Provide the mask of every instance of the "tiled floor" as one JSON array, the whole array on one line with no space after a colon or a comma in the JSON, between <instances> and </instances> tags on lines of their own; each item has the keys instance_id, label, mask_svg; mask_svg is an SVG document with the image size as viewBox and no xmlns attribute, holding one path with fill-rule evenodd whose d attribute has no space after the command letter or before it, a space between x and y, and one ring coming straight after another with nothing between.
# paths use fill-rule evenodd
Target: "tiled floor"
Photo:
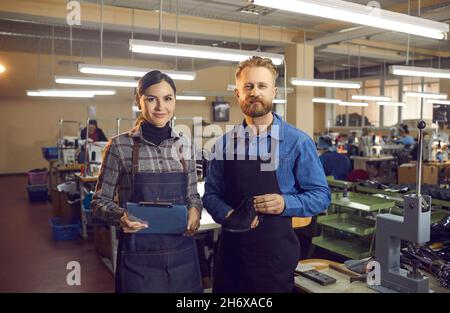
<instances>
[{"instance_id":1,"label":"tiled floor","mask_svg":"<svg viewBox=\"0 0 450 313\"><path fill-rule=\"evenodd\" d=\"M51 202L29 203L27 193L27 179L25 175L0 176L0 264L0 292L114 292L114 280L112 276L102 263L94 247L92 236L87 240L65 241L57 242L53 240L49 221L51 209ZM81 286L69 286L66 282L66 277L69 272L66 268L68 261L79 261L81 268Z\"/></svg>"}]
</instances>

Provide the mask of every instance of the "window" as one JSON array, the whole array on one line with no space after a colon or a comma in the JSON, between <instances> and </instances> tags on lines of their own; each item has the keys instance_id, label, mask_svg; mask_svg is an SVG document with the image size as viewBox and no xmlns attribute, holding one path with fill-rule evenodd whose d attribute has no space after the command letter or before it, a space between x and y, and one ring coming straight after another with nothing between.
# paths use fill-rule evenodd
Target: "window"
<instances>
[{"instance_id":1,"label":"window","mask_svg":"<svg viewBox=\"0 0 450 313\"><path fill-rule=\"evenodd\" d=\"M406 97L403 99L406 104L402 111L402 119L420 119L421 103L421 98L415 97ZM405 77L403 87L403 91L411 91L422 92L421 83L421 78ZM425 78L424 88L423 92L439 93L439 83L438 79L432 78ZM425 102L424 100L423 107L423 119L427 120L431 120L433 115L433 105Z\"/></svg>"}]
</instances>

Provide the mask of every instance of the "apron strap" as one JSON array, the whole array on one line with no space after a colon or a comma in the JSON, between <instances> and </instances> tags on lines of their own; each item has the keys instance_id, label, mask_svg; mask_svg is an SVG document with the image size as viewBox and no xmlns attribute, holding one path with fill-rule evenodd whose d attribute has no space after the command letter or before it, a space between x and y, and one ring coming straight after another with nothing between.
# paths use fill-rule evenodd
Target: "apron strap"
<instances>
[{"instance_id":1,"label":"apron strap","mask_svg":"<svg viewBox=\"0 0 450 313\"><path fill-rule=\"evenodd\" d=\"M183 157L183 145L178 142L180 141L176 141L175 143L176 149L178 156L183 168L183 172L187 173L188 172L186 162L184 158Z\"/></svg>"}]
</instances>

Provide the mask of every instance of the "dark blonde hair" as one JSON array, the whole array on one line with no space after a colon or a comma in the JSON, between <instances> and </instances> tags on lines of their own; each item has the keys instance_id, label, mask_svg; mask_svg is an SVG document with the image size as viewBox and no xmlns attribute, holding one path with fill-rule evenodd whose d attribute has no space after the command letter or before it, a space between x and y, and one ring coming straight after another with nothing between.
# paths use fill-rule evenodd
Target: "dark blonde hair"
<instances>
[{"instance_id":1,"label":"dark blonde hair","mask_svg":"<svg viewBox=\"0 0 450 313\"><path fill-rule=\"evenodd\" d=\"M257 56L253 56L248 59L239 63L238 67L237 67L235 75L236 79L240 76L241 72L247 67L264 67L268 69L272 74L274 77L274 81L278 77L278 73L276 67L270 58L264 58Z\"/></svg>"}]
</instances>

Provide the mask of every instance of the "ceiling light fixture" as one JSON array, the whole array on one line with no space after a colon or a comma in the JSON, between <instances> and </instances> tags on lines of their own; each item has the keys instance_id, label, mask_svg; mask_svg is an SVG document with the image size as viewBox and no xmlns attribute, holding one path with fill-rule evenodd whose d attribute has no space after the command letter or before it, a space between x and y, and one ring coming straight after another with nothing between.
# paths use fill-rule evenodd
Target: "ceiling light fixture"
<instances>
[{"instance_id":1,"label":"ceiling light fixture","mask_svg":"<svg viewBox=\"0 0 450 313\"><path fill-rule=\"evenodd\" d=\"M114 90L86 90L64 89L41 89L37 90L27 90L26 93L28 96L49 97L74 97L87 98L91 98L98 95L115 95L116 91Z\"/></svg>"},{"instance_id":2,"label":"ceiling light fixture","mask_svg":"<svg viewBox=\"0 0 450 313\"><path fill-rule=\"evenodd\" d=\"M362 95L352 95L352 99L354 100L358 100L375 101L383 101L387 102L392 101L392 98L387 96L380 96Z\"/></svg>"},{"instance_id":3,"label":"ceiling light fixture","mask_svg":"<svg viewBox=\"0 0 450 313\"><path fill-rule=\"evenodd\" d=\"M91 64L78 64L78 70L82 73L90 74L111 75L118 76L137 77L141 77L153 69L148 69L136 67L116 66L99 65ZM195 72L184 71L163 70L158 70L166 74L175 80L193 80L197 77Z\"/></svg>"},{"instance_id":4,"label":"ceiling light fixture","mask_svg":"<svg viewBox=\"0 0 450 313\"><path fill-rule=\"evenodd\" d=\"M61 84L89 85L102 86L125 87L137 87L138 82L133 80L123 80L103 78L80 77L66 76L55 76L55 82Z\"/></svg>"},{"instance_id":5,"label":"ceiling light fixture","mask_svg":"<svg viewBox=\"0 0 450 313\"><path fill-rule=\"evenodd\" d=\"M450 101L446 100L437 100L429 99L431 100L427 100L426 103L430 104L443 105L450 105Z\"/></svg>"},{"instance_id":6,"label":"ceiling light fixture","mask_svg":"<svg viewBox=\"0 0 450 313\"><path fill-rule=\"evenodd\" d=\"M431 99L443 99L443 100L447 99L447 94L435 93L418 92L414 92L408 91L404 93L405 98L406 97L415 97Z\"/></svg>"},{"instance_id":7,"label":"ceiling light fixture","mask_svg":"<svg viewBox=\"0 0 450 313\"><path fill-rule=\"evenodd\" d=\"M361 83L352 81L329 80L319 79L307 79L294 77L289 79L292 85L301 86L325 87L340 88L357 89L361 88Z\"/></svg>"},{"instance_id":8,"label":"ceiling light fixture","mask_svg":"<svg viewBox=\"0 0 450 313\"><path fill-rule=\"evenodd\" d=\"M368 105L368 103L364 102L344 102L344 101L337 104L340 106L350 106L363 107L367 107Z\"/></svg>"},{"instance_id":9,"label":"ceiling light fixture","mask_svg":"<svg viewBox=\"0 0 450 313\"><path fill-rule=\"evenodd\" d=\"M434 68L417 67L411 66L403 66L395 65L390 67L390 71L393 75L406 76L426 77L437 78L446 78L450 79L450 70Z\"/></svg>"},{"instance_id":10,"label":"ceiling light fixture","mask_svg":"<svg viewBox=\"0 0 450 313\"><path fill-rule=\"evenodd\" d=\"M210 59L239 62L245 60L252 56L257 55L263 57L270 58L275 65L281 65L284 61L284 56L279 54L267 53L255 51L247 51L235 49L213 47L207 46L194 45L154 41L130 39L129 44L130 50L135 53L143 53L159 55L165 55L206 59Z\"/></svg>"},{"instance_id":11,"label":"ceiling light fixture","mask_svg":"<svg viewBox=\"0 0 450 313\"><path fill-rule=\"evenodd\" d=\"M312 99L313 103L317 103L334 104L338 104L342 102L343 101L338 99L322 98L314 98Z\"/></svg>"},{"instance_id":12,"label":"ceiling light fixture","mask_svg":"<svg viewBox=\"0 0 450 313\"><path fill-rule=\"evenodd\" d=\"M446 34L449 30L449 24L437 22L422 18L394 12L373 7L339 0L322 0L318 1L308 0L279 0L275 1L271 0L248 0L253 4L276 9L337 20L400 32L437 39L442 39L446 38Z\"/></svg>"},{"instance_id":13,"label":"ceiling light fixture","mask_svg":"<svg viewBox=\"0 0 450 313\"><path fill-rule=\"evenodd\" d=\"M199 96L183 95L177 95L176 98L176 100L183 100L198 101L202 101L206 100L206 97L204 96Z\"/></svg>"}]
</instances>

